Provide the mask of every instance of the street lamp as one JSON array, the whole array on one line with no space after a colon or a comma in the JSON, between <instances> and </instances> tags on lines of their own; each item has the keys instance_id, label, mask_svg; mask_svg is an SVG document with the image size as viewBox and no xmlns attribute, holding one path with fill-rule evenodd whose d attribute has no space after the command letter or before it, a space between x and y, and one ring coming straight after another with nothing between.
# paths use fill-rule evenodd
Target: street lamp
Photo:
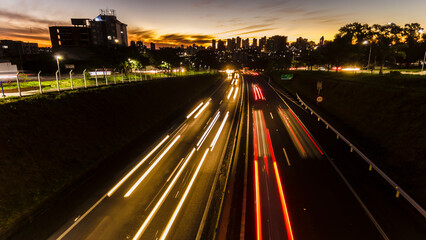
<instances>
[{"instance_id":1,"label":"street lamp","mask_svg":"<svg viewBox=\"0 0 426 240\"><path fill-rule=\"evenodd\" d=\"M366 40L362 43L365 45L369 44L370 48L369 49L369 54L367 68L368 70L370 67L370 60L371 56L372 44L371 45L370 41Z\"/></svg>"},{"instance_id":2,"label":"street lamp","mask_svg":"<svg viewBox=\"0 0 426 240\"><path fill-rule=\"evenodd\" d=\"M424 58L423 59L421 72L423 72L426 58L426 49L425 51ZM423 34L424 33L424 29L422 27L419 31L420 34Z\"/></svg>"},{"instance_id":3,"label":"street lamp","mask_svg":"<svg viewBox=\"0 0 426 240\"><path fill-rule=\"evenodd\" d=\"M56 58L58 70L59 75L59 79L61 79L61 74L60 69L59 60L63 58L59 55L57 55Z\"/></svg>"}]
</instances>

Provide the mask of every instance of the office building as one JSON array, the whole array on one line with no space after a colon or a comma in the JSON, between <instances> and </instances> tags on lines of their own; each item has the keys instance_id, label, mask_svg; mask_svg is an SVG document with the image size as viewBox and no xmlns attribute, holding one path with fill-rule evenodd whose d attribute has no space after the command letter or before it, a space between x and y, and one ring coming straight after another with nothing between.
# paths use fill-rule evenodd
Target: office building
<instances>
[{"instance_id":1,"label":"office building","mask_svg":"<svg viewBox=\"0 0 426 240\"><path fill-rule=\"evenodd\" d=\"M29 55L34 55L39 53L38 43L28 43L20 41L4 40L0 40L0 57L11 57Z\"/></svg>"}]
</instances>

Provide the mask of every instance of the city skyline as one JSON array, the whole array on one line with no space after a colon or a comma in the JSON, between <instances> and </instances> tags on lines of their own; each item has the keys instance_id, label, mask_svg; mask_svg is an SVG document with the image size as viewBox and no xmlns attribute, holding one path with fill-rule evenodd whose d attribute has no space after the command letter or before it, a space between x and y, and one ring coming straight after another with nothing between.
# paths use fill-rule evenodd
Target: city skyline
<instances>
[{"instance_id":1,"label":"city skyline","mask_svg":"<svg viewBox=\"0 0 426 240\"><path fill-rule=\"evenodd\" d=\"M48 27L54 25L70 25L70 18L88 17L93 18L98 15L101 8L108 8L117 10L117 18L128 25L128 31L129 41L155 42L158 46L195 44L209 46L212 39L225 39L239 36L244 39L260 38L264 36L283 35L288 36L288 41L295 41L299 36L317 42L323 36L327 39L332 39L340 27L355 21L370 24L384 24L390 21L400 25L408 23L417 22L424 26L426 25L426 15L422 14L418 9L426 8L426 2L419 0L409 0L402 6L398 1L390 0L380 0L372 2L365 0L355 2L346 0L326 0L320 1L306 0L297 2L289 0L271 0L259 2L238 0L230 2L220 0L216 1L206 1L184 0L172 1L162 0L141 2L133 0L120 1L114 0L98 0L87 2L80 0L69 2L59 2L48 0L31 1L27 0L16 1L6 0L3 4L4 8L0 12L0 21L2 25L0 33L0 39L20 40L27 42L36 42L41 46L50 46L50 40Z\"/></svg>"}]
</instances>

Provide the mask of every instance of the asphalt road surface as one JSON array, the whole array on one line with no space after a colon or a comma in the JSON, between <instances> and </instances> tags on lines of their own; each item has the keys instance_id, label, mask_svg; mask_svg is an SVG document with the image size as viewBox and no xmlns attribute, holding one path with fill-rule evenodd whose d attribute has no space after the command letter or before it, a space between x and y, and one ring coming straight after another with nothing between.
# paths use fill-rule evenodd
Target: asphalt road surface
<instances>
[{"instance_id":1,"label":"asphalt road surface","mask_svg":"<svg viewBox=\"0 0 426 240\"><path fill-rule=\"evenodd\" d=\"M287 93L268 82L268 78L260 75L244 75L246 84L245 89L249 96L244 119L246 129L241 137L246 143L240 145L238 160L240 168L231 175L233 193L227 195L223 216L229 216L221 221L219 239L426 239L426 220L403 199L395 197L395 191L376 174L368 170L368 166L356 154L349 151L349 147L338 140L334 134L303 108Z\"/></svg>"},{"instance_id":2,"label":"asphalt road surface","mask_svg":"<svg viewBox=\"0 0 426 240\"><path fill-rule=\"evenodd\" d=\"M115 174L112 181L107 182L91 192L82 190L85 186L81 185L77 191L79 196L87 199L74 208L72 204L62 204L63 209L55 215L53 207L40 217L14 235L12 239L195 239L202 230L206 206L210 196L213 183L224 155L234 119L238 112L241 101L241 81L228 76L213 92L194 105L182 118L182 123L157 139L125 169ZM83 191L88 196L81 196Z\"/></svg>"}]
</instances>

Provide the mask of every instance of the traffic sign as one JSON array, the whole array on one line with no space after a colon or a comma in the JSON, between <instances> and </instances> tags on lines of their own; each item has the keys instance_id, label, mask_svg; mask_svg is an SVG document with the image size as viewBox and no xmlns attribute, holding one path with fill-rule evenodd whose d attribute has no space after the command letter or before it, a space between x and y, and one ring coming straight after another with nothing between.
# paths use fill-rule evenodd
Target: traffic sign
<instances>
[{"instance_id":1,"label":"traffic sign","mask_svg":"<svg viewBox=\"0 0 426 240\"><path fill-rule=\"evenodd\" d=\"M318 103L322 102L323 101L323 97L322 96L318 96L316 100Z\"/></svg>"}]
</instances>

